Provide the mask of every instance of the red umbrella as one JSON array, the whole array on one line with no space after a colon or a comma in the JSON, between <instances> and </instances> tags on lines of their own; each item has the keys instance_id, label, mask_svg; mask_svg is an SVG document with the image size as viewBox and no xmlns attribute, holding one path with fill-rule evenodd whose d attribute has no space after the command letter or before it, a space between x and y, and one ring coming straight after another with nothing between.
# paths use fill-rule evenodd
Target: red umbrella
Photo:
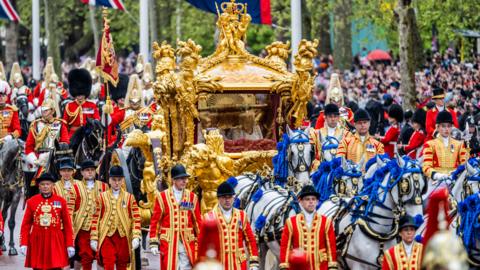
<instances>
[{"instance_id":1,"label":"red umbrella","mask_svg":"<svg viewBox=\"0 0 480 270\"><path fill-rule=\"evenodd\" d=\"M372 51L367 55L367 59L370 61L391 61L392 59L390 55L386 52L382 50L378 49Z\"/></svg>"}]
</instances>

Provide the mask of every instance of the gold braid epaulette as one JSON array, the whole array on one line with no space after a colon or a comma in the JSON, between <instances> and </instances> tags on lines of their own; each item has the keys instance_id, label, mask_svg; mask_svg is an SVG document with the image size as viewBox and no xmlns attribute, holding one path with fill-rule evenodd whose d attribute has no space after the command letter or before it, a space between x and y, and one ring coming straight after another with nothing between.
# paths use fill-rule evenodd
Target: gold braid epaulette
<instances>
[{"instance_id":1,"label":"gold braid epaulette","mask_svg":"<svg viewBox=\"0 0 480 270\"><path fill-rule=\"evenodd\" d=\"M76 119L77 118L82 107L79 104L78 106L74 112L71 112L69 109L69 104L71 104L72 103L68 103L65 107L65 111L69 117L75 117L67 124L69 125L73 124L73 123Z\"/></svg>"},{"instance_id":2,"label":"gold braid epaulette","mask_svg":"<svg viewBox=\"0 0 480 270\"><path fill-rule=\"evenodd\" d=\"M40 133L37 133L36 130L37 123L41 120L36 120L31 124L30 129L30 131L35 141L35 145L34 150L37 151L42 145L44 141L50 132L51 129L49 125L47 125L42 129Z\"/></svg>"}]
</instances>

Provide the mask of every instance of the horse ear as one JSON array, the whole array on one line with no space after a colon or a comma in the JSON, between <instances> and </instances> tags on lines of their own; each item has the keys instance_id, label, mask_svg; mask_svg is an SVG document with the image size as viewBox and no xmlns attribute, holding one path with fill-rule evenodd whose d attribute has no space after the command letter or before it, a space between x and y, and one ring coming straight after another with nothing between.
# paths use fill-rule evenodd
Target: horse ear
<instances>
[{"instance_id":1,"label":"horse ear","mask_svg":"<svg viewBox=\"0 0 480 270\"><path fill-rule=\"evenodd\" d=\"M362 156L362 157L358 164L359 168L363 168L364 166L365 160L365 156Z\"/></svg>"},{"instance_id":2,"label":"horse ear","mask_svg":"<svg viewBox=\"0 0 480 270\"><path fill-rule=\"evenodd\" d=\"M470 164L471 163L467 161L466 164L467 173L470 175L474 175L476 173L475 168Z\"/></svg>"},{"instance_id":3,"label":"horse ear","mask_svg":"<svg viewBox=\"0 0 480 270\"><path fill-rule=\"evenodd\" d=\"M400 167L403 168L405 165L405 161L400 155L397 150L395 153L395 156L397 160Z\"/></svg>"},{"instance_id":4,"label":"horse ear","mask_svg":"<svg viewBox=\"0 0 480 270\"><path fill-rule=\"evenodd\" d=\"M290 138L291 137L293 136L292 131L289 126L288 124L286 125L287 129L287 134Z\"/></svg>"}]
</instances>

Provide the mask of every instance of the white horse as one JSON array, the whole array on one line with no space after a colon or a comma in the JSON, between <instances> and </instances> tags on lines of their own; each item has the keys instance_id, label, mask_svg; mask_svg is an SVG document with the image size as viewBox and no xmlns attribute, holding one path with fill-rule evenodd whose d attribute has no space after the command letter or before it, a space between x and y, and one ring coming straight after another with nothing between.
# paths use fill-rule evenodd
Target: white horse
<instances>
[{"instance_id":1,"label":"white horse","mask_svg":"<svg viewBox=\"0 0 480 270\"><path fill-rule=\"evenodd\" d=\"M377 165L369 168L364 179L364 188L352 202L352 206L348 214L344 216L338 225L337 242L339 257L343 258L343 262L350 269L358 270L379 269L381 265L380 261L384 251L396 243L395 238L398 233L400 216L404 214L415 216L423 214L422 194L425 190L426 183L421 171L421 166L412 159L398 157L386 163L377 156Z\"/></svg>"},{"instance_id":2,"label":"white horse","mask_svg":"<svg viewBox=\"0 0 480 270\"><path fill-rule=\"evenodd\" d=\"M363 187L363 180L361 169L363 166L363 162L357 164L339 157L329 162L322 162L318 171L312 174L312 181L320 195L320 208L316 211L323 215L331 218L335 220L339 210L346 206L350 201Z\"/></svg>"},{"instance_id":3,"label":"white horse","mask_svg":"<svg viewBox=\"0 0 480 270\"><path fill-rule=\"evenodd\" d=\"M333 160L336 156L338 147L340 143L339 144L339 140L335 137L331 136L322 137L320 131L319 133L319 140L321 144L321 162L325 161L329 161Z\"/></svg>"},{"instance_id":4,"label":"white horse","mask_svg":"<svg viewBox=\"0 0 480 270\"><path fill-rule=\"evenodd\" d=\"M303 185L310 183L310 170L314 155L314 148L310 142L310 128L303 130L300 129L292 130L287 126L287 132L283 135L282 139L277 146L278 154L273 158L274 174L275 180L281 185L285 185L288 178L293 177L299 181Z\"/></svg>"},{"instance_id":5,"label":"white horse","mask_svg":"<svg viewBox=\"0 0 480 270\"><path fill-rule=\"evenodd\" d=\"M242 175L234 177L230 177L227 181L233 186L236 194L234 203L234 207L240 209L245 209L246 206L251 199L253 194L260 188L265 190L274 188L273 180L272 182L270 178L264 178L259 174L247 173Z\"/></svg>"}]
</instances>

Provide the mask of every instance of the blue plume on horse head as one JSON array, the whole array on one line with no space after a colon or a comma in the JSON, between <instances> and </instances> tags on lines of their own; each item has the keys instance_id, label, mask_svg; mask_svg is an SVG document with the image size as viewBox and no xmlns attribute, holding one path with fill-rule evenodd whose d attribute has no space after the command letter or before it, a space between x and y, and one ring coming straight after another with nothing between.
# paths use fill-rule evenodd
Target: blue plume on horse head
<instances>
[{"instance_id":1,"label":"blue plume on horse head","mask_svg":"<svg viewBox=\"0 0 480 270\"><path fill-rule=\"evenodd\" d=\"M233 204L233 207L237 209L240 209L241 203L240 199L237 197L236 197Z\"/></svg>"},{"instance_id":2,"label":"blue plume on horse head","mask_svg":"<svg viewBox=\"0 0 480 270\"><path fill-rule=\"evenodd\" d=\"M388 154L378 154L368 160L365 166L365 169L367 172L371 165L375 164L377 161L378 156L381 160L390 160Z\"/></svg>"},{"instance_id":3,"label":"blue plume on horse head","mask_svg":"<svg viewBox=\"0 0 480 270\"><path fill-rule=\"evenodd\" d=\"M264 227L266 223L266 218L263 214L259 216L255 222L255 228L257 232L262 230Z\"/></svg>"},{"instance_id":4,"label":"blue plume on horse head","mask_svg":"<svg viewBox=\"0 0 480 270\"><path fill-rule=\"evenodd\" d=\"M263 194L263 190L260 188L253 194L252 199L252 201L256 203L257 202L262 198Z\"/></svg>"},{"instance_id":5,"label":"blue plume on horse head","mask_svg":"<svg viewBox=\"0 0 480 270\"><path fill-rule=\"evenodd\" d=\"M315 187L316 191L320 193L320 197L319 199L320 203L326 201L334 192L333 184L333 180L342 176L343 170L339 171L338 169L342 169L341 162L341 157L337 157L329 161L323 161L320 165L318 170L311 175L311 180Z\"/></svg>"},{"instance_id":6,"label":"blue plume on horse head","mask_svg":"<svg viewBox=\"0 0 480 270\"><path fill-rule=\"evenodd\" d=\"M235 188L238 184L238 179L236 177L232 176L228 178L226 182L228 182L231 186Z\"/></svg>"},{"instance_id":7,"label":"blue plume on horse head","mask_svg":"<svg viewBox=\"0 0 480 270\"><path fill-rule=\"evenodd\" d=\"M460 225L457 233L461 236L467 252L469 252L476 247L476 241L480 239L480 223L479 219L480 211L480 194L476 193L467 197L464 201L460 202L458 206L458 211L460 218Z\"/></svg>"}]
</instances>

